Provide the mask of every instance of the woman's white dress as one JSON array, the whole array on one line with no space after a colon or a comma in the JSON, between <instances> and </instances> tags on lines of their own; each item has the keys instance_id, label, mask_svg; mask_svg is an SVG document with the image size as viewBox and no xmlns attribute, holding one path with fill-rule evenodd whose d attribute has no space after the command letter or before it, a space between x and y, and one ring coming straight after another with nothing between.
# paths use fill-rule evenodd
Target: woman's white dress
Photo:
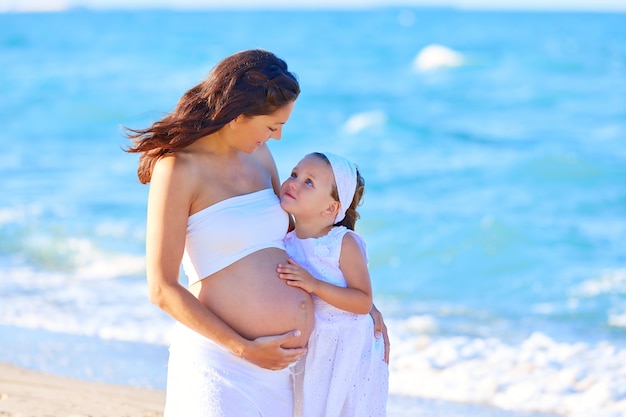
<instances>
[{"instance_id":1,"label":"woman's white dress","mask_svg":"<svg viewBox=\"0 0 626 417\"><path fill-rule=\"evenodd\" d=\"M388 367L384 360L384 342L382 338L375 339L373 320L369 314L355 314L336 308L314 295L315 309L315 325L308 344L308 352L304 360L304 372L297 377L295 398L297 404L302 404L302 417L385 417L388 392ZM292 230L285 238L285 247L289 256L318 279L343 287L347 286L339 265L342 240L348 232L356 237L367 260L366 244L360 236L344 227L335 227L326 235L319 238L299 239Z\"/></svg>"}]
</instances>

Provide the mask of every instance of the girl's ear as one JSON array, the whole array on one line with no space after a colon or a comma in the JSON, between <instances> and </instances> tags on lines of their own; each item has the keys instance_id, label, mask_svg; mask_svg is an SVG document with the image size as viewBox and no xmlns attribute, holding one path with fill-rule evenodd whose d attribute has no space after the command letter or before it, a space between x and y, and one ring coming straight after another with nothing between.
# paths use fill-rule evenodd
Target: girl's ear
<instances>
[{"instance_id":1,"label":"girl's ear","mask_svg":"<svg viewBox=\"0 0 626 417\"><path fill-rule=\"evenodd\" d=\"M332 217L334 219L337 215L339 211L340 207L340 203L337 201L333 201L326 209L323 214L328 217Z\"/></svg>"}]
</instances>

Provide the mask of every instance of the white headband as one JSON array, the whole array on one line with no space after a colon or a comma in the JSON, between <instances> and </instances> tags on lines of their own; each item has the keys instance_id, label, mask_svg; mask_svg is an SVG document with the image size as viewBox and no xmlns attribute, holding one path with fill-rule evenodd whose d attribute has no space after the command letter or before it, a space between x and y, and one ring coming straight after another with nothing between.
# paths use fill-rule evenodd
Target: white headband
<instances>
[{"instance_id":1,"label":"white headband","mask_svg":"<svg viewBox=\"0 0 626 417\"><path fill-rule=\"evenodd\" d=\"M356 166L348 160L340 156L330 153L323 153L330 163L334 175L339 197L340 207L339 211L335 219L335 223L342 221L348 208L350 207L356 190L357 178Z\"/></svg>"}]
</instances>

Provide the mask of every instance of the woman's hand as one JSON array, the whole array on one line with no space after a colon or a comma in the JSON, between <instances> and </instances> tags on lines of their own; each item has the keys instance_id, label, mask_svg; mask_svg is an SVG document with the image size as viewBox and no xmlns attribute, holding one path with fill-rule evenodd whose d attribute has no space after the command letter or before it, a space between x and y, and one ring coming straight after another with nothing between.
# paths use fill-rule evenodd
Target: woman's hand
<instances>
[{"instance_id":1,"label":"woman's hand","mask_svg":"<svg viewBox=\"0 0 626 417\"><path fill-rule=\"evenodd\" d=\"M281 335L265 336L254 339L247 344L244 351L239 355L244 359L261 367L272 370L278 370L283 369L294 363L301 357L305 355L307 351L306 347L298 348L283 348L282 345L299 337L301 333L298 329Z\"/></svg>"},{"instance_id":2,"label":"woman's hand","mask_svg":"<svg viewBox=\"0 0 626 417\"><path fill-rule=\"evenodd\" d=\"M384 343L384 361L389 365L390 344L386 325L385 324L381 312L377 308L373 303L370 314L374 322L374 326L375 336L377 338L383 337Z\"/></svg>"}]
</instances>

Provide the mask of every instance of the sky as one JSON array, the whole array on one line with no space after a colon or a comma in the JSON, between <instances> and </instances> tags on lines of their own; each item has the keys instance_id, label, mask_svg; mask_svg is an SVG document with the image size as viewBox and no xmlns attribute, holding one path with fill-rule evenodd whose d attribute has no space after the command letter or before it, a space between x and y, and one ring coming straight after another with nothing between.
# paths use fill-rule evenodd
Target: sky
<instances>
[{"instance_id":1,"label":"sky","mask_svg":"<svg viewBox=\"0 0 626 417\"><path fill-rule=\"evenodd\" d=\"M318 9L324 8L333 9L350 9L392 6L406 6L451 7L460 9L503 10L593 11L611 11L626 12L626 0L0 0L0 12L41 11L54 11L63 10L74 7L81 7L101 10L106 9L140 9L153 7L190 10L233 9Z\"/></svg>"}]
</instances>

